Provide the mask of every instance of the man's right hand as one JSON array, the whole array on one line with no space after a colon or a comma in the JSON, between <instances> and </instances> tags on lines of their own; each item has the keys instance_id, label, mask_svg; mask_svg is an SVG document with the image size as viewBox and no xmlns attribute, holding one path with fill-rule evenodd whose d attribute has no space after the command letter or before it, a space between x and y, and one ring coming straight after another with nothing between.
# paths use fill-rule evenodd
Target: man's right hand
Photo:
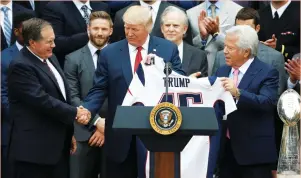
<instances>
[{"instance_id":1,"label":"man's right hand","mask_svg":"<svg viewBox=\"0 0 301 178\"><path fill-rule=\"evenodd\" d=\"M106 119L102 118L98 120L96 124L97 130L104 134L105 128L105 120Z\"/></svg>"},{"instance_id":2,"label":"man's right hand","mask_svg":"<svg viewBox=\"0 0 301 178\"><path fill-rule=\"evenodd\" d=\"M198 18L198 25L200 33L202 40L203 40L207 39L208 35L208 33L206 29L205 20L204 22L206 15L206 11L202 10L199 17Z\"/></svg>"},{"instance_id":3,"label":"man's right hand","mask_svg":"<svg viewBox=\"0 0 301 178\"><path fill-rule=\"evenodd\" d=\"M88 110L81 106L77 108L77 114L76 118L77 122L81 124L86 125L88 124L91 118L91 114Z\"/></svg>"}]
</instances>

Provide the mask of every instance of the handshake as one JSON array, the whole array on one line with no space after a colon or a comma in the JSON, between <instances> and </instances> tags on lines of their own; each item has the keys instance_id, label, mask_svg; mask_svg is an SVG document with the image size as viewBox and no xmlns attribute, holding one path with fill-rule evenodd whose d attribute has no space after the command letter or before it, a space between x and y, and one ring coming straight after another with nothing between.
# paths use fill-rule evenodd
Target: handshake
<instances>
[{"instance_id":1,"label":"handshake","mask_svg":"<svg viewBox=\"0 0 301 178\"><path fill-rule=\"evenodd\" d=\"M88 110L82 106L78 106L80 107L77 107L77 113L76 118L77 122L81 124L86 125L88 124L91 118L91 114L89 110Z\"/></svg>"}]
</instances>

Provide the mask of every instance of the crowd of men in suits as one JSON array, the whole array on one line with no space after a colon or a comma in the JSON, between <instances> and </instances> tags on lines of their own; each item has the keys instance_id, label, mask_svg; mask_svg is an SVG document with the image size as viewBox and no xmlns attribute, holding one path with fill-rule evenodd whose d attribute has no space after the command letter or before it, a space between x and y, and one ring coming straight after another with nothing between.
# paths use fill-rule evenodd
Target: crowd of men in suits
<instances>
[{"instance_id":1,"label":"crowd of men in suits","mask_svg":"<svg viewBox=\"0 0 301 178\"><path fill-rule=\"evenodd\" d=\"M136 1L94 1L84 0L62 1L18 1L4 0L0 2L1 26L1 123L2 177L7 178L96 178L100 177L113 178L142 178L146 176L138 171L136 146L137 141L135 136L113 132L112 127L116 106L121 105L134 73L141 74L144 66L139 59L143 59L152 51L172 64L173 70L180 74L194 77L221 76L224 88L232 94L238 109L225 119L219 118L221 123L218 148L219 152L213 165L208 166L208 178L216 177L225 178L263 178L276 177L275 173L283 125L277 114L276 105L279 97L288 87L300 92L300 3L288 0L266 2L221 0L187 1L140 0Z\"/></svg>"}]
</instances>

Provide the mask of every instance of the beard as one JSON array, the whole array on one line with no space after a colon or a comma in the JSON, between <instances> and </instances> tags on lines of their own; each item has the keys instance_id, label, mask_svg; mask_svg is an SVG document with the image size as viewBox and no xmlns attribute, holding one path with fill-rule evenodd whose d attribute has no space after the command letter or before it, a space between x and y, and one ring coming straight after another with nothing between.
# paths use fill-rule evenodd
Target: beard
<instances>
[{"instance_id":1,"label":"beard","mask_svg":"<svg viewBox=\"0 0 301 178\"><path fill-rule=\"evenodd\" d=\"M90 39L93 44L99 48L101 48L108 42L109 38L109 35L108 37L98 36L92 36L92 38Z\"/></svg>"}]
</instances>

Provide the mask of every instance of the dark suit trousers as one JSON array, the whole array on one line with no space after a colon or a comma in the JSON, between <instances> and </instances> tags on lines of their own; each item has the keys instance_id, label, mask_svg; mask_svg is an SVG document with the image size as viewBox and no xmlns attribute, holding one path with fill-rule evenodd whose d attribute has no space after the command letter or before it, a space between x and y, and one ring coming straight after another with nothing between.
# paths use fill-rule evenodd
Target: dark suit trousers
<instances>
[{"instance_id":1,"label":"dark suit trousers","mask_svg":"<svg viewBox=\"0 0 301 178\"><path fill-rule=\"evenodd\" d=\"M231 146L231 141L228 139L226 139L225 147L225 151L222 158L220 166L220 174L219 178L272 178L271 167L271 165L269 164L247 165L248 166L239 165L236 160L233 154L233 152Z\"/></svg>"},{"instance_id":2,"label":"dark suit trousers","mask_svg":"<svg viewBox=\"0 0 301 178\"><path fill-rule=\"evenodd\" d=\"M16 161L14 163L14 178L69 178L69 156L68 154L64 154L56 165L44 165L26 162Z\"/></svg>"},{"instance_id":3,"label":"dark suit trousers","mask_svg":"<svg viewBox=\"0 0 301 178\"><path fill-rule=\"evenodd\" d=\"M96 147L92 147L88 145L88 141L83 141L85 142L77 142L77 149L74 155L71 155L70 160L70 178L98 178L98 174L101 174L101 167L104 157L102 152L102 148Z\"/></svg>"},{"instance_id":4,"label":"dark suit trousers","mask_svg":"<svg viewBox=\"0 0 301 178\"><path fill-rule=\"evenodd\" d=\"M117 163L111 160L106 157L105 164L103 168L105 174L102 175L101 178L137 178L137 158L136 153L137 155L136 148L136 136L133 136L129 152L125 161L121 163Z\"/></svg>"}]
</instances>

